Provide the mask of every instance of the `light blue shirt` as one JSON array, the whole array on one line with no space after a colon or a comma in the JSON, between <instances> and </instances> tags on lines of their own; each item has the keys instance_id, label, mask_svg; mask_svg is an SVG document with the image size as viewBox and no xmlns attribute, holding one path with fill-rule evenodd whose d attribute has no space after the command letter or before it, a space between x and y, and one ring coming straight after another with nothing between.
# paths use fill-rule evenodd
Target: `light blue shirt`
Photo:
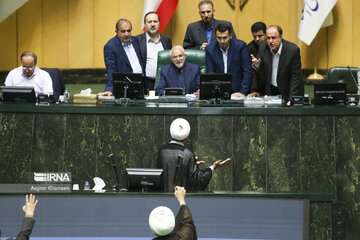
<instances>
[{"instance_id":1,"label":"light blue shirt","mask_svg":"<svg viewBox=\"0 0 360 240\"><path fill-rule=\"evenodd\" d=\"M227 66L228 56L228 52L230 45L229 45L227 49L226 50L225 52L220 46L221 53L222 52L224 67L224 73L227 73Z\"/></svg>"},{"instance_id":2,"label":"light blue shirt","mask_svg":"<svg viewBox=\"0 0 360 240\"><path fill-rule=\"evenodd\" d=\"M141 68L140 62L138 58L130 39L130 41L129 43L125 43L121 42L122 45L128 58L132 68L134 74L135 73L143 73L142 70L142 66Z\"/></svg>"}]
</instances>

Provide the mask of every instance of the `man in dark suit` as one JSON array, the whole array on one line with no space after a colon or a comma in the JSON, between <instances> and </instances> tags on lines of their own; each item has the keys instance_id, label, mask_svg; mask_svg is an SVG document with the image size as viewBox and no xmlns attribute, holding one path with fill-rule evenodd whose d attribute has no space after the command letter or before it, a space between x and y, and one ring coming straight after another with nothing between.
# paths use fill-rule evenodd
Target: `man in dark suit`
<instances>
[{"instance_id":1,"label":"man in dark suit","mask_svg":"<svg viewBox=\"0 0 360 240\"><path fill-rule=\"evenodd\" d=\"M143 73L144 71L140 48L138 40L134 37L131 37L132 26L130 21L126 19L119 19L116 24L116 31L117 35L108 41L104 48L104 59L106 67L107 75L107 84L104 92L98 95L112 95L113 89L113 81L112 76L113 72L134 73Z\"/></svg>"},{"instance_id":2,"label":"man in dark suit","mask_svg":"<svg viewBox=\"0 0 360 240\"><path fill-rule=\"evenodd\" d=\"M214 15L215 11L212 1L207 0L201 1L198 5L200 17L203 20L192 23L188 25L183 43L183 47L186 49L198 49L205 50L205 48L210 42L215 40L215 33L213 30L220 24L225 23L230 26L233 38L236 38L236 36L231 23L227 21L219 20L214 19Z\"/></svg>"},{"instance_id":3,"label":"man in dark suit","mask_svg":"<svg viewBox=\"0 0 360 240\"><path fill-rule=\"evenodd\" d=\"M198 96L198 91L200 87L200 69L199 65L186 62L186 54L184 53L184 49L180 46L174 46L171 50L171 59L172 63L164 66L161 69L160 77L158 85L156 90L156 94L160 96L164 94L164 89L172 87L177 88L183 88L183 94L191 94L193 93Z\"/></svg>"},{"instance_id":4,"label":"man in dark suit","mask_svg":"<svg viewBox=\"0 0 360 240\"><path fill-rule=\"evenodd\" d=\"M261 42L266 40L266 36L265 31L266 33L266 27L265 23L261 22L255 22L251 27L251 32L253 36L253 40L248 44L249 53L255 57L257 56L258 52L259 46Z\"/></svg>"},{"instance_id":5,"label":"man in dark suit","mask_svg":"<svg viewBox=\"0 0 360 240\"><path fill-rule=\"evenodd\" d=\"M22 209L25 214L20 232L16 238L16 240L28 240L32 231L35 221L33 218L36 206L38 202L38 200L35 201L35 195L30 194L30 196L26 195L25 200L25 204ZM7 239L10 240L14 240L11 238Z\"/></svg>"},{"instance_id":6,"label":"man in dark suit","mask_svg":"<svg viewBox=\"0 0 360 240\"><path fill-rule=\"evenodd\" d=\"M236 39L232 38L232 34L230 26L226 24L220 24L215 28L216 36L217 41L213 42L206 47L206 71L209 73L232 73L232 92L237 96L243 97L247 95L250 87L252 75L251 59L248 50L246 43L241 40Z\"/></svg>"},{"instance_id":7,"label":"man in dark suit","mask_svg":"<svg viewBox=\"0 0 360 240\"><path fill-rule=\"evenodd\" d=\"M145 87L148 91L154 89L155 80L156 76L157 62L158 53L159 51L171 49L172 45L172 42L170 38L164 35L159 34L158 30L160 26L160 19L159 15L155 12L148 12L144 17L144 23L146 32L135 37L139 40L141 53L143 62L143 65L145 69Z\"/></svg>"},{"instance_id":8,"label":"man in dark suit","mask_svg":"<svg viewBox=\"0 0 360 240\"><path fill-rule=\"evenodd\" d=\"M176 240L182 239L191 240L196 240L197 238L196 228L189 209L185 201L186 190L183 187L175 186L174 190L175 190L174 194L179 204L180 208L176 217L176 219L170 209L166 207L162 206L156 208L151 211L149 218L149 224L151 229L156 236L154 239L161 240L159 239Z\"/></svg>"},{"instance_id":9,"label":"man in dark suit","mask_svg":"<svg viewBox=\"0 0 360 240\"><path fill-rule=\"evenodd\" d=\"M301 74L301 64L300 49L293 43L282 39L282 30L280 26L272 25L267 28L266 33L267 41L260 44L258 58L253 58L253 63L257 63L258 72L254 76L252 83L250 96L271 95L281 95L285 100L287 105L291 104L290 100L292 96L302 96L304 93L304 86Z\"/></svg>"}]
</instances>

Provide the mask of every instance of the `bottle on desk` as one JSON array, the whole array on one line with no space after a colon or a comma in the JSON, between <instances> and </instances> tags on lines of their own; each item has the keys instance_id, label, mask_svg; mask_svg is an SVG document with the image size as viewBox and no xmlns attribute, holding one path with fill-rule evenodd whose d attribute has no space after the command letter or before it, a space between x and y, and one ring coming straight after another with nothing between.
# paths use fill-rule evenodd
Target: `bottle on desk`
<instances>
[{"instance_id":1,"label":"bottle on desk","mask_svg":"<svg viewBox=\"0 0 360 240\"><path fill-rule=\"evenodd\" d=\"M89 181L85 181L84 188L85 192L87 190L90 190L90 185Z\"/></svg>"},{"instance_id":2,"label":"bottle on desk","mask_svg":"<svg viewBox=\"0 0 360 240\"><path fill-rule=\"evenodd\" d=\"M69 90L65 90L64 95L64 102L67 103L68 103L69 97L70 99L70 95L68 91Z\"/></svg>"}]
</instances>

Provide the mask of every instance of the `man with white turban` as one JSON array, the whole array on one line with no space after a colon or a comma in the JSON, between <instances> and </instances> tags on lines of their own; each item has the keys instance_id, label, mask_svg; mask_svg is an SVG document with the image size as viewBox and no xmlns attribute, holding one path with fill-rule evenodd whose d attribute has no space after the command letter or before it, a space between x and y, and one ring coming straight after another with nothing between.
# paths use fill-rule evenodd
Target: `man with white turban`
<instances>
[{"instance_id":1,"label":"man with white turban","mask_svg":"<svg viewBox=\"0 0 360 240\"><path fill-rule=\"evenodd\" d=\"M204 191L212 177L212 173L214 169L223 165L230 161L230 158L223 161L219 160L213 163L213 165L205 169L200 169L197 164L196 159L191 151L184 147L184 143L190 133L190 125L186 119L178 118L173 121L170 127L170 133L173 140L169 143L159 149L157 160L157 168L163 169L163 177L164 191L173 191L175 186L181 186L190 191Z\"/></svg>"},{"instance_id":2,"label":"man with white turban","mask_svg":"<svg viewBox=\"0 0 360 240\"><path fill-rule=\"evenodd\" d=\"M174 188L175 192L174 195L178 201L180 208L175 220L173 212L169 208L162 206L156 208L151 211L149 218L149 224L152 231L156 236L154 239L160 240L158 239L176 240L181 239L192 240L196 240L197 238L196 228L193 221L190 211L186 204L185 200L186 190L182 187L177 186Z\"/></svg>"}]
</instances>

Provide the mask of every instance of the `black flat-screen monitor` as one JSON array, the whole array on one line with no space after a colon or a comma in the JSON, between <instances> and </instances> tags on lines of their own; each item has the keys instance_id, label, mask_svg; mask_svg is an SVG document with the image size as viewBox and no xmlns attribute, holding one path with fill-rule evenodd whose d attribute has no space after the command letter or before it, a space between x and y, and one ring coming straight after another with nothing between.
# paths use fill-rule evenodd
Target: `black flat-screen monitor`
<instances>
[{"instance_id":1,"label":"black flat-screen monitor","mask_svg":"<svg viewBox=\"0 0 360 240\"><path fill-rule=\"evenodd\" d=\"M200 99L203 100L216 99L220 99L227 100L231 98L231 94L232 92L231 88L232 82L232 74L230 73L210 73L208 74L201 74L200 77Z\"/></svg>"},{"instance_id":2,"label":"black flat-screen monitor","mask_svg":"<svg viewBox=\"0 0 360 240\"><path fill-rule=\"evenodd\" d=\"M159 191L163 190L163 186L162 177L163 169L140 168L139 168L126 168L127 178L127 184L128 190L133 191Z\"/></svg>"},{"instance_id":3,"label":"black flat-screen monitor","mask_svg":"<svg viewBox=\"0 0 360 240\"><path fill-rule=\"evenodd\" d=\"M142 74L132 73L124 73L114 72L113 75L113 93L116 99L117 98L142 99L144 99L144 87L143 78Z\"/></svg>"},{"instance_id":4,"label":"black flat-screen monitor","mask_svg":"<svg viewBox=\"0 0 360 240\"><path fill-rule=\"evenodd\" d=\"M36 102L36 97L35 93L34 88L33 86L1 86L2 94L2 101L7 102Z\"/></svg>"}]
</instances>

